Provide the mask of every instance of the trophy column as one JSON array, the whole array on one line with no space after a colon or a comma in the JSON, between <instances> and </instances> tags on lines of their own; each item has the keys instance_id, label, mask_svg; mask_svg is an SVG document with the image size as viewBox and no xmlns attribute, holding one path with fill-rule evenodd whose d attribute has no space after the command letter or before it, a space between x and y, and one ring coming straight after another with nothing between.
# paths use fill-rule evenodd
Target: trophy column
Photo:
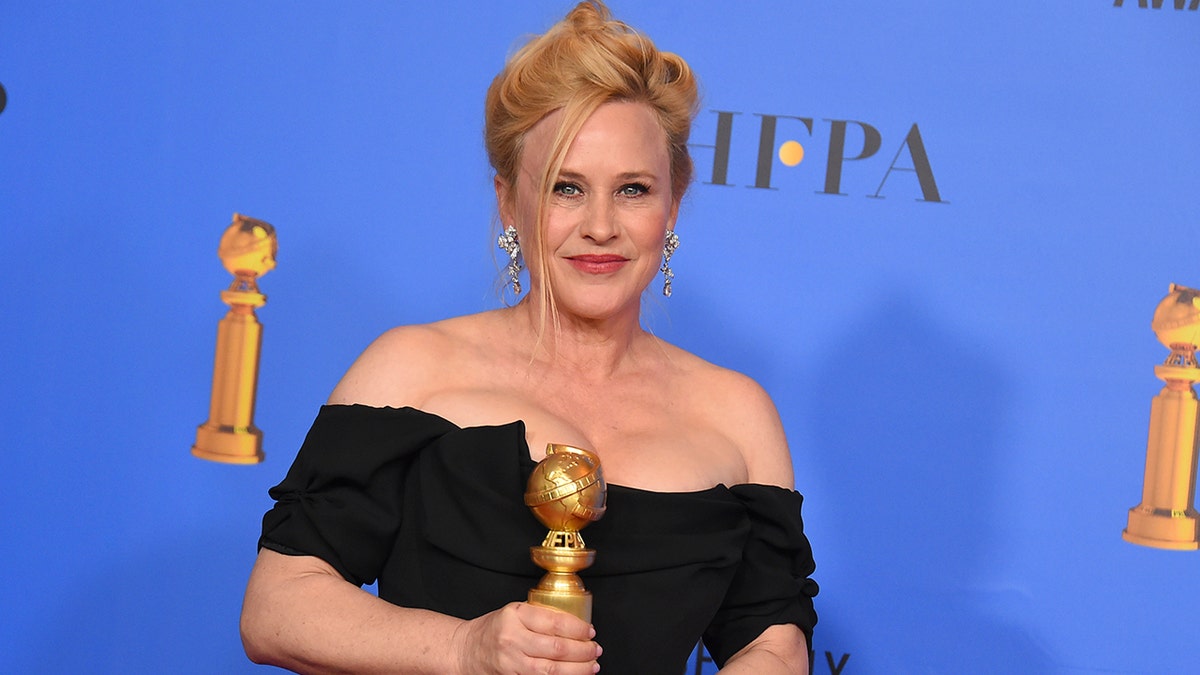
<instances>
[{"instance_id":1,"label":"trophy column","mask_svg":"<svg viewBox=\"0 0 1200 675\"><path fill-rule=\"evenodd\" d=\"M221 298L231 308L218 327L209 419L198 427L196 441L191 450L196 457L225 463L250 464L263 461L262 433L253 422L262 329L253 310L266 304L266 296L257 291L256 279L274 267L277 244L274 228L267 223L235 214L233 222L223 235L218 252L225 266L235 277L232 286L221 293Z\"/></svg>"},{"instance_id":2,"label":"trophy column","mask_svg":"<svg viewBox=\"0 0 1200 675\"><path fill-rule=\"evenodd\" d=\"M1122 537L1131 543L1163 549L1194 550L1200 547L1200 515L1194 508L1197 466L1198 418L1200 407L1193 385L1200 380L1195 353L1200 332L1200 292L1172 283L1169 294L1156 310L1152 326L1162 343L1172 350L1166 362L1155 367L1155 374L1167 384L1152 400L1142 502L1129 510L1127 527Z\"/></svg>"}]
</instances>

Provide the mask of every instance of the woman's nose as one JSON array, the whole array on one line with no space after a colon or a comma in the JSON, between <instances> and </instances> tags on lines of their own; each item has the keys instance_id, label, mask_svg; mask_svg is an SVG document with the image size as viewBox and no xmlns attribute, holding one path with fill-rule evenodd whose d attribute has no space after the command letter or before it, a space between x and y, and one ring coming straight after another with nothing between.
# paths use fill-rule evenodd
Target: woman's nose
<instances>
[{"instance_id":1,"label":"woman's nose","mask_svg":"<svg viewBox=\"0 0 1200 675\"><path fill-rule=\"evenodd\" d=\"M612 205L606 200L594 200L588 206L584 215L584 221L581 226L581 232L583 236L598 242L604 242L616 236L619 229L616 222L616 212Z\"/></svg>"}]
</instances>

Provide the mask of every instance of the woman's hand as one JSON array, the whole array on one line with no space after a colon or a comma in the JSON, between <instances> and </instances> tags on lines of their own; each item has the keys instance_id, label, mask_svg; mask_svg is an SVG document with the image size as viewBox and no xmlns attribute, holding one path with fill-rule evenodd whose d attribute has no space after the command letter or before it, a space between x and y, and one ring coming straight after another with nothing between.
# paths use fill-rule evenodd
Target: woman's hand
<instances>
[{"instance_id":1,"label":"woman's hand","mask_svg":"<svg viewBox=\"0 0 1200 675\"><path fill-rule=\"evenodd\" d=\"M464 674L543 675L587 675L599 671L598 659L602 650L592 639L596 633L589 624L566 612L515 601L482 617L463 623L455 632L453 638L454 653L458 655L459 671Z\"/></svg>"}]
</instances>

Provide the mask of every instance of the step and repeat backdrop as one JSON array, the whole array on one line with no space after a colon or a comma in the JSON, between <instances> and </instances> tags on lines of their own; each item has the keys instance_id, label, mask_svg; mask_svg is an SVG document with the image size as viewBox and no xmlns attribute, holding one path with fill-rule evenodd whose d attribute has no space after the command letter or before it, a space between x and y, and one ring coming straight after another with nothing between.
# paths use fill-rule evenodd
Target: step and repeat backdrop
<instances>
[{"instance_id":1,"label":"step and repeat backdrop","mask_svg":"<svg viewBox=\"0 0 1200 675\"><path fill-rule=\"evenodd\" d=\"M681 209L673 298L648 294L644 323L661 337L757 379L774 397L788 433L820 583L814 673L1187 673L1200 659L1200 552L1158 550L1122 541L1128 509L1141 500L1151 398L1163 387L1153 368L1168 356L1149 323L1170 282L1200 287L1200 13L1194 0L1030 2L611 2L614 13L688 59L703 81L704 100L692 136L698 178ZM0 670L7 672L257 672L242 653L236 622L268 489L284 475L319 405L362 347L386 329L500 306L492 179L481 147L482 94L508 53L566 13L570 2L272 2L8 2L0 10L0 134L1 475ZM203 461L188 452L208 408L221 291L232 281L215 252L234 211L276 226L279 266L260 280L264 334L255 423L264 431L265 462L243 467ZM688 672L715 672L702 656Z\"/></svg>"}]
</instances>

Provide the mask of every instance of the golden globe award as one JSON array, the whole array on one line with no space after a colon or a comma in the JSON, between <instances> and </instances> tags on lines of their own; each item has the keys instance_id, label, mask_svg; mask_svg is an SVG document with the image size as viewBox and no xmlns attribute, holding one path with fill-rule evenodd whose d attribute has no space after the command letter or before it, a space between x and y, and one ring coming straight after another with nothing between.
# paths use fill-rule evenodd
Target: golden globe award
<instances>
[{"instance_id":1,"label":"golden globe award","mask_svg":"<svg viewBox=\"0 0 1200 675\"><path fill-rule=\"evenodd\" d=\"M528 595L529 603L560 609L591 623L592 597L576 573L594 563L595 551L586 547L579 530L602 517L606 508L606 486L598 456L591 452L562 444L548 444L546 457L534 469L528 481L524 500L535 516L549 531L542 544L531 548L531 559L547 573Z\"/></svg>"},{"instance_id":2,"label":"golden globe award","mask_svg":"<svg viewBox=\"0 0 1200 675\"><path fill-rule=\"evenodd\" d=\"M266 304L266 296L259 291L255 280L275 267L277 241L274 227L268 223L234 213L232 224L226 229L219 244L218 253L225 267L235 277L231 287L221 293L221 299L231 307L226 316L219 321L209 419L198 428L195 444L191 447L191 453L200 458L227 463L250 464L263 461L262 433L253 423L258 368L263 328L256 318L254 309Z\"/></svg>"},{"instance_id":3,"label":"golden globe award","mask_svg":"<svg viewBox=\"0 0 1200 675\"><path fill-rule=\"evenodd\" d=\"M1155 367L1155 374L1167 384L1152 400L1142 502L1130 509L1123 538L1131 543L1163 549L1196 550L1200 545L1200 515L1194 507L1197 474L1198 416L1198 399L1192 385L1200 380L1196 354L1200 339L1200 291L1171 283L1168 294L1156 308L1151 326L1162 344L1172 351L1165 362Z\"/></svg>"}]
</instances>

